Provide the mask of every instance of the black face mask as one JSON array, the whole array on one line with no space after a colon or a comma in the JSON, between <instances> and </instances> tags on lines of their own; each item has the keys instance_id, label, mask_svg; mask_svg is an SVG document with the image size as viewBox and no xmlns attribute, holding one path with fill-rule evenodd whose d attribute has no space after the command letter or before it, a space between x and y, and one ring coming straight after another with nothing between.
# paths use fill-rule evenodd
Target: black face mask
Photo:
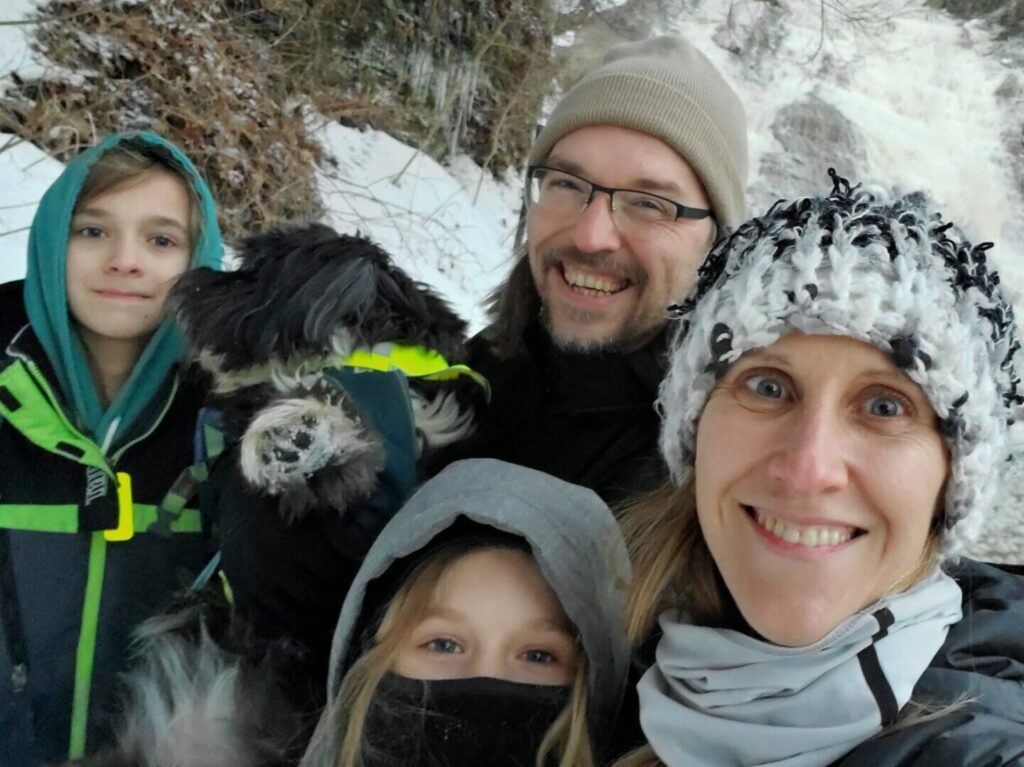
<instances>
[{"instance_id":1,"label":"black face mask","mask_svg":"<svg viewBox=\"0 0 1024 767\"><path fill-rule=\"evenodd\" d=\"M416 680L390 673L383 677L372 700L364 731L361 765L369 767L535 767L538 749L551 725L568 703L571 687L524 684L490 678L442 680Z\"/></svg>"}]
</instances>

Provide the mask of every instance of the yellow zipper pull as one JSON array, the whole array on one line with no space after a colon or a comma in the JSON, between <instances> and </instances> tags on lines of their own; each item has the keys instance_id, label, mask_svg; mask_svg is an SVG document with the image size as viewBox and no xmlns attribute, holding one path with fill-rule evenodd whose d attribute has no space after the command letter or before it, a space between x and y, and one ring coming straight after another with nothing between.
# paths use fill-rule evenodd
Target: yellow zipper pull
<instances>
[{"instance_id":1,"label":"yellow zipper pull","mask_svg":"<svg viewBox=\"0 0 1024 767\"><path fill-rule=\"evenodd\" d=\"M134 534L134 514L131 481L130 475L125 472L116 472L117 484L118 526L113 529L104 531L104 539L109 542L123 542L131 539Z\"/></svg>"}]
</instances>

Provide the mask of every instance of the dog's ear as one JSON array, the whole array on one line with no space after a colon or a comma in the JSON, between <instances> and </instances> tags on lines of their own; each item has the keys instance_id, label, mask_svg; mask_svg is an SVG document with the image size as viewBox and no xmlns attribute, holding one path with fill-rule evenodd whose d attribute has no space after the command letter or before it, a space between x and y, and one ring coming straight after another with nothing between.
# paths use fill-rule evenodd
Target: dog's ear
<instances>
[{"instance_id":1,"label":"dog's ear","mask_svg":"<svg viewBox=\"0 0 1024 767\"><path fill-rule=\"evenodd\" d=\"M366 331L372 334L371 344L387 340L412 345L422 345L439 352L451 362L464 362L467 324L459 317L445 300L423 283L413 280L407 273L391 264L389 259L377 272L376 287L379 302L390 308L389 312L376 315L376 321Z\"/></svg>"}]
</instances>

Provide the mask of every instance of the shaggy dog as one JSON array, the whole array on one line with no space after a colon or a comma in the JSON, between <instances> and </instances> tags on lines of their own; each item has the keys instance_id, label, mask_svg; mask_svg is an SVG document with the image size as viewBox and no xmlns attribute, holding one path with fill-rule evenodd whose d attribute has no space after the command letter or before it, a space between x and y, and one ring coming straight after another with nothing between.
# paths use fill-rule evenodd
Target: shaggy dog
<instances>
[{"instance_id":1,"label":"shaggy dog","mask_svg":"<svg viewBox=\"0 0 1024 767\"><path fill-rule=\"evenodd\" d=\"M241 470L251 485L280 498L281 513L292 518L316 506L343 512L352 501L371 495L383 462L382 445L328 371L337 368L356 349L372 350L382 344L421 346L439 353L451 364L464 362L466 325L441 298L396 267L385 252L363 237L339 235L327 226L284 229L250 238L241 244L239 270L224 273L202 268L186 273L175 288L169 301L200 365L214 377L214 405L224 413L224 427L229 441L241 440ZM457 440L471 431L473 406L481 404L481 387L460 379L441 382L410 378L410 396L421 452Z\"/></svg>"}]
</instances>

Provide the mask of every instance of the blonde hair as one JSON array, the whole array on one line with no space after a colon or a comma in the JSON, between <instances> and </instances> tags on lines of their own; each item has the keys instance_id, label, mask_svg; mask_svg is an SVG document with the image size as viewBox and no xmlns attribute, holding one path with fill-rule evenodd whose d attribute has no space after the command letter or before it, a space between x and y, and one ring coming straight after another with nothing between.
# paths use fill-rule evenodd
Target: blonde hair
<instances>
[{"instance_id":1,"label":"blonde hair","mask_svg":"<svg viewBox=\"0 0 1024 767\"><path fill-rule=\"evenodd\" d=\"M189 199L189 224L190 246L193 254L201 238L202 218L201 213L201 201L189 175L177 160L164 147L135 140L127 140L118 144L105 153L90 167L79 192L74 209L75 214L90 201L106 193L137 183L151 173L160 172L173 174L185 185Z\"/></svg>"},{"instance_id":2,"label":"blonde hair","mask_svg":"<svg viewBox=\"0 0 1024 767\"><path fill-rule=\"evenodd\" d=\"M374 745L365 741L367 719L373 698L382 679L393 666L401 641L425 615L430 608L439 579L448 568L470 553L493 548L519 548L498 542L474 542L456 541L437 550L412 570L386 608L374 636L373 645L355 661L345 675L339 692L334 701L331 720L338 723L341 729L341 743L335 767L359 767L364 756L375 751ZM559 767L594 767L588 724L587 663L578 638L577 647L580 653L569 702L548 730L538 750L536 767L546 765L549 754L555 756ZM332 733L322 733L323 737L330 737Z\"/></svg>"}]
</instances>

